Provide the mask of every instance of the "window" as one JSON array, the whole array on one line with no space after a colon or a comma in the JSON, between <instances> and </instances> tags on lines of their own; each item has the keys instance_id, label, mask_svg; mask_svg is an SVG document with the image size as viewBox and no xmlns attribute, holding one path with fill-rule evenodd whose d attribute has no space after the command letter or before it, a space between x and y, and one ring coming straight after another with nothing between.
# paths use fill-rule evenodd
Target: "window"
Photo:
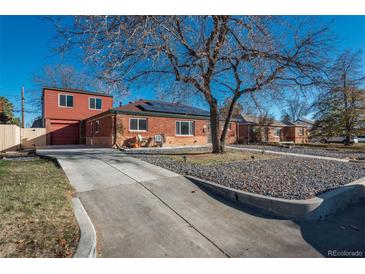
<instances>
[{"instance_id":1,"label":"window","mask_svg":"<svg viewBox=\"0 0 365 274\"><path fill-rule=\"evenodd\" d=\"M279 128L275 128L275 131L274 129L275 136L280 136L281 134L281 129Z\"/></svg>"},{"instance_id":2,"label":"window","mask_svg":"<svg viewBox=\"0 0 365 274\"><path fill-rule=\"evenodd\" d=\"M89 98L89 107L90 109L101 110L102 108L102 99L100 98Z\"/></svg>"},{"instance_id":3,"label":"window","mask_svg":"<svg viewBox=\"0 0 365 274\"><path fill-rule=\"evenodd\" d=\"M299 128L299 134L300 136L304 136L305 132L305 130L302 126L302 128Z\"/></svg>"},{"instance_id":4,"label":"window","mask_svg":"<svg viewBox=\"0 0 365 274\"><path fill-rule=\"evenodd\" d=\"M193 136L195 133L195 125L194 121L176 121L176 135L181 136Z\"/></svg>"},{"instance_id":5,"label":"window","mask_svg":"<svg viewBox=\"0 0 365 274\"><path fill-rule=\"evenodd\" d=\"M129 130L132 131L147 131L148 129L147 123L147 119L145 118L130 118L129 123Z\"/></svg>"},{"instance_id":6,"label":"window","mask_svg":"<svg viewBox=\"0 0 365 274\"><path fill-rule=\"evenodd\" d=\"M59 106L64 107L73 107L73 96L71 95L60 94L59 97Z\"/></svg>"}]
</instances>

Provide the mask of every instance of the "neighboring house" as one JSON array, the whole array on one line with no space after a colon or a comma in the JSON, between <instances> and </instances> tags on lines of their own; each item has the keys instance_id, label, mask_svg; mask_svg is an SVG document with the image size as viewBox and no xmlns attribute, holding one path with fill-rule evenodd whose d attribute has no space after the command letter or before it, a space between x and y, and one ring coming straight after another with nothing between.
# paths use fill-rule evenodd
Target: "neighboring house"
<instances>
[{"instance_id":1,"label":"neighboring house","mask_svg":"<svg viewBox=\"0 0 365 274\"><path fill-rule=\"evenodd\" d=\"M277 143L283 140L282 134L282 130L286 125L279 121L273 119L262 117L250 115L242 115L239 124L239 143Z\"/></svg>"},{"instance_id":2,"label":"neighboring house","mask_svg":"<svg viewBox=\"0 0 365 274\"><path fill-rule=\"evenodd\" d=\"M87 118L106 111L113 107L113 97L100 93L74 89L48 88L43 88L42 99L43 104L42 115L43 125L46 129L47 135L47 145L53 145L76 144L81 144L85 143L85 135L84 120Z\"/></svg>"},{"instance_id":3,"label":"neighboring house","mask_svg":"<svg viewBox=\"0 0 365 274\"><path fill-rule=\"evenodd\" d=\"M142 146L159 146L163 140L163 145L168 146L203 145L209 143L210 136L209 129L209 112L204 110L181 104L150 100L139 100L123 106L112 109L92 117L86 119L86 144L90 145L105 146L129 146L135 141L137 136L141 139ZM237 124L234 120L230 126L227 136L227 143L234 143L237 139Z\"/></svg>"},{"instance_id":4,"label":"neighboring house","mask_svg":"<svg viewBox=\"0 0 365 274\"><path fill-rule=\"evenodd\" d=\"M241 115L239 126L239 133L238 142L243 144L254 143L274 143L285 142L304 143L308 142L308 129L306 124L300 122L278 121L273 119L262 117L250 115Z\"/></svg>"},{"instance_id":5,"label":"neighboring house","mask_svg":"<svg viewBox=\"0 0 365 274\"><path fill-rule=\"evenodd\" d=\"M294 122L298 122L304 125L307 125L305 126L309 129L308 130L312 129L313 125L314 127L315 121L303 118L302 118L297 120Z\"/></svg>"},{"instance_id":6,"label":"neighboring house","mask_svg":"<svg viewBox=\"0 0 365 274\"><path fill-rule=\"evenodd\" d=\"M309 127L307 123L305 122L299 121L299 120L295 122L288 120L283 120L283 123L287 125L283 128L283 137L284 141L288 141L293 142L297 144L306 143L308 143L309 135Z\"/></svg>"}]
</instances>

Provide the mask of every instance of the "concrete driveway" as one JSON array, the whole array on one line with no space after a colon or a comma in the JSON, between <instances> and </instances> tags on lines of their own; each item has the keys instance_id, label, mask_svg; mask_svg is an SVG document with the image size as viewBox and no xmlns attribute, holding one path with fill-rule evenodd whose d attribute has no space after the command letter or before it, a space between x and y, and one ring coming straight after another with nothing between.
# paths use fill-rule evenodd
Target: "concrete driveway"
<instances>
[{"instance_id":1,"label":"concrete driveway","mask_svg":"<svg viewBox=\"0 0 365 274\"><path fill-rule=\"evenodd\" d=\"M116 150L101 148L69 148L65 149L40 149L37 153L49 156L57 157L71 183L75 188L97 231L100 256L105 257L317 257L326 256L329 249L364 250L364 232L365 206L356 207L332 220L323 222L297 223L259 214L251 209L236 206L200 189L187 179L172 172L128 156Z\"/></svg>"}]
</instances>

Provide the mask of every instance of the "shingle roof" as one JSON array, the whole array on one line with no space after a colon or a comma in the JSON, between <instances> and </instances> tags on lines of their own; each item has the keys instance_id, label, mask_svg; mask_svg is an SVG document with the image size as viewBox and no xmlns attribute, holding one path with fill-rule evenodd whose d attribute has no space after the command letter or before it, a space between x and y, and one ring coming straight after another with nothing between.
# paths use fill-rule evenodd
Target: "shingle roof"
<instances>
[{"instance_id":1,"label":"shingle roof","mask_svg":"<svg viewBox=\"0 0 365 274\"><path fill-rule=\"evenodd\" d=\"M283 122L272 119L267 118L267 121L265 121L265 117L256 116L252 115L241 115L242 117L241 124L249 124L256 125L260 124L260 122L266 125L279 126L287 126Z\"/></svg>"},{"instance_id":2,"label":"shingle roof","mask_svg":"<svg viewBox=\"0 0 365 274\"><path fill-rule=\"evenodd\" d=\"M126 105L119 107L113 109L115 110L122 111L145 112L167 113L176 114L191 115L196 116L200 116L209 117L209 111L182 104L176 103L172 103L154 100L137 100L139 101L132 102Z\"/></svg>"}]
</instances>

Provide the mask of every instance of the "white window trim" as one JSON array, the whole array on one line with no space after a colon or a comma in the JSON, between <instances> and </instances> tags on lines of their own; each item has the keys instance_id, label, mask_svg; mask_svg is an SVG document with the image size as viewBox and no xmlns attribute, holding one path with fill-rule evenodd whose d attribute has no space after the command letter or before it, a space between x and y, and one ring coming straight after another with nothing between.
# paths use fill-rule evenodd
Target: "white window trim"
<instances>
[{"instance_id":1,"label":"white window trim","mask_svg":"<svg viewBox=\"0 0 365 274\"><path fill-rule=\"evenodd\" d=\"M177 130L177 124L179 121L180 125L180 133L181 131L181 122L187 122L192 124L195 122L190 120L189 121L183 120L176 120L175 123L175 136L184 137L184 136L187 137L191 137L196 135L192 134L176 134ZM190 130L190 125L189 127L189 132Z\"/></svg>"},{"instance_id":2,"label":"white window trim","mask_svg":"<svg viewBox=\"0 0 365 274\"><path fill-rule=\"evenodd\" d=\"M74 108L74 96L69 94L60 94L62 93L58 94L58 107L65 108ZM66 106L61 106L60 103L60 96L62 95L66 96ZM73 97L73 105L72 107L68 106L67 105L67 96L69 96Z\"/></svg>"},{"instance_id":3,"label":"white window trim","mask_svg":"<svg viewBox=\"0 0 365 274\"><path fill-rule=\"evenodd\" d=\"M89 97L88 108L90 110L102 110L102 106L103 102L102 103L102 98L93 97ZM91 99L99 99L101 100L101 107L100 109L96 108L96 100L95 101L95 108L91 108L90 105Z\"/></svg>"},{"instance_id":4,"label":"white window trim","mask_svg":"<svg viewBox=\"0 0 365 274\"><path fill-rule=\"evenodd\" d=\"M147 132L148 130L148 119L146 118L129 118L129 132ZM147 129L145 130L138 130L140 129L135 130L131 129L131 121L132 119L136 119L138 120L137 125L138 129L139 127L139 120L146 120L146 125Z\"/></svg>"},{"instance_id":5,"label":"white window trim","mask_svg":"<svg viewBox=\"0 0 365 274\"><path fill-rule=\"evenodd\" d=\"M279 137L280 137L281 133L281 128L279 128L275 127L274 130L274 136ZM277 135L277 130L279 130L279 135Z\"/></svg>"},{"instance_id":6,"label":"white window trim","mask_svg":"<svg viewBox=\"0 0 365 274\"><path fill-rule=\"evenodd\" d=\"M99 133L100 131L100 124L99 120L96 120L95 123L95 133ZM98 130L96 130L97 127ZM97 125L99 126L96 126Z\"/></svg>"}]
</instances>

